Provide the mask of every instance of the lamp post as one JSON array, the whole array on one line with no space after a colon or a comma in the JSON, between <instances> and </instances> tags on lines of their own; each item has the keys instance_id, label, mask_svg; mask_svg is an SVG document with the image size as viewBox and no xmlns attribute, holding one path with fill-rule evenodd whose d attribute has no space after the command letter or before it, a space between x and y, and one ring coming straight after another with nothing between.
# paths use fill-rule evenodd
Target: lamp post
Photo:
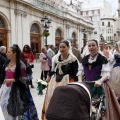
<instances>
[{"instance_id":1,"label":"lamp post","mask_svg":"<svg viewBox=\"0 0 120 120\"><path fill-rule=\"evenodd\" d=\"M45 43L46 49L48 45L47 44L47 38L50 34L48 29L49 29L51 23L51 19L47 19L49 18L46 16L45 17L41 19L41 23L43 28L44 28L43 35L45 38Z\"/></svg>"},{"instance_id":2,"label":"lamp post","mask_svg":"<svg viewBox=\"0 0 120 120\"><path fill-rule=\"evenodd\" d=\"M80 30L82 31L81 32L85 33L82 35L84 35L83 38L83 47L87 46L86 45L86 40L87 40L86 36L86 32L87 32L85 28Z\"/></svg>"}]
</instances>

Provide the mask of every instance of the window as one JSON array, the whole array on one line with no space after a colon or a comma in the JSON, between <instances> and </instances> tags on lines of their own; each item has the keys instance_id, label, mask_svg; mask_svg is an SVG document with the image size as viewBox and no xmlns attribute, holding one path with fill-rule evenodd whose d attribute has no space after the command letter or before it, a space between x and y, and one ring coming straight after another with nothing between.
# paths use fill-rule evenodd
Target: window
<instances>
[{"instance_id":1,"label":"window","mask_svg":"<svg viewBox=\"0 0 120 120\"><path fill-rule=\"evenodd\" d=\"M73 31L72 36L73 37L71 38L76 39L76 35Z\"/></svg>"},{"instance_id":2,"label":"window","mask_svg":"<svg viewBox=\"0 0 120 120\"><path fill-rule=\"evenodd\" d=\"M97 34L97 31L94 31L94 34Z\"/></svg>"},{"instance_id":3,"label":"window","mask_svg":"<svg viewBox=\"0 0 120 120\"><path fill-rule=\"evenodd\" d=\"M104 26L104 22L102 22L102 26Z\"/></svg>"},{"instance_id":4,"label":"window","mask_svg":"<svg viewBox=\"0 0 120 120\"><path fill-rule=\"evenodd\" d=\"M110 35L110 42L112 40Z\"/></svg>"},{"instance_id":5,"label":"window","mask_svg":"<svg viewBox=\"0 0 120 120\"><path fill-rule=\"evenodd\" d=\"M110 32L111 34L111 30L110 28Z\"/></svg>"},{"instance_id":6,"label":"window","mask_svg":"<svg viewBox=\"0 0 120 120\"><path fill-rule=\"evenodd\" d=\"M92 17L87 17L89 18L87 19L92 21Z\"/></svg>"},{"instance_id":7,"label":"window","mask_svg":"<svg viewBox=\"0 0 120 120\"><path fill-rule=\"evenodd\" d=\"M92 11L89 11L88 15L91 16L92 16Z\"/></svg>"},{"instance_id":8,"label":"window","mask_svg":"<svg viewBox=\"0 0 120 120\"><path fill-rule=\"evenodd\" d=\"M55 35L56 36L57 36L61 37L62 33L60 29L57 29Z\"/></svg>"},{"instance_id":9,"label":"window","mask_svg":"<svg viewBox=\"0 0 120 120\"><path fill-rule=\"evenodd\" d=\"M99 16L94 16L96 17L92 17L92 21L99 21Z\"/></svg>"},{"instance_id":10,"label":"window","mask_svg":"<svg viewBox=\"0 0 120 120\"><path fill-rule=\"evenodd\" d=\"M33 24L32 25L30 31L32 33L40 33L38 25L35 23Z\"/></svg>"},{"instance_id":11,"label":"window","mask_svg":"<svg viewBox=\"0 0 120 120\"><path fill-rule=\"evenodd\" d=\"M83 16L86 16L86 12L83 12Z\"/></svg>"},{"instance_id":12,"label":"window","mask_svg":"<svg viewBox=\"0 0 120 120\"><path fill-rule=\"evenodd\" d=\"M110 22L108 22L108 27L110 27Z\"/></svg>"},{"instance_id":13,"label":"window","mask_svg":"<svg viewBox=\"0 0 120 120\"><path fill-rule=\"evenodd\" d=\"M0 16L0 28L5 28L5 24L2 18Z\"/></svg>"},{"instance_id":14,"label":"window","mask_svg":"<svg viewBox=\"0 0 120 120\"><path fill-rule=\"evenodd\" d=\"M98 15L98 10L95 10L94 13L94 15Z\"/></svg>"}]
</instances>

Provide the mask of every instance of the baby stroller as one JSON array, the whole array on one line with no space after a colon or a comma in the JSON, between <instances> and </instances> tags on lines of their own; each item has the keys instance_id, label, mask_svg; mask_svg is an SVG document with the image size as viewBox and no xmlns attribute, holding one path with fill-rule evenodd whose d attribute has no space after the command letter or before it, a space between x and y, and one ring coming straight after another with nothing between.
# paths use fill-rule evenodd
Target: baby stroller
<instances>
[{"instance_id":1,"label":"baby stroller","mask_svg":"<svg viewBox=\"0 0 120 120\"><path fill-rule=\"evenodd\" d=\"M102 94L101 96L97 98L98 97L94 98L93 96L92 101L92 111L91 120L100 120L103 115L104 117L106 109L105 104L105 96L104 91L103 89ZM94 81L90 82L89 81L85 81L85 83L89 85L89 84L93 84L93 86L95 82Z\"/></svg>"},{"instance_id":2,"label":"baby stroller","mask_svg":"<svg viewBox=\"0 0 120 120\"><path fill-rule=\"evenodd\" d=\"M82 83L74 82L69 84L65 86L60 86L55 89L52 97L47 110L46 112L46 116L47 120L90 120L91 112L92 114L91 107L91 96L89 88L86 84Z\"/></svg>"}]
</instances>

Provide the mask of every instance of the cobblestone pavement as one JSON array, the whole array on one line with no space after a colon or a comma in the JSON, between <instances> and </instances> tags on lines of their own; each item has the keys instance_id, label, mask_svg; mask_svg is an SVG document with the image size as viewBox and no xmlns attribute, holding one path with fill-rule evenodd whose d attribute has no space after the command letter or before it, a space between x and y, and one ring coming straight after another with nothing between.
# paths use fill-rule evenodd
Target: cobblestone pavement
<instances>
[{"instance_id":1,"label":"cobblestone pavement","mask_svg":"<svg viewBox=\"0 0 120 120\"><path fill-rule=\"evenodd\" d=\"M36 79L39 79L40 77L41 72L40 67L40 63L35 61L34 63L33 74L33 83L35 88L33 89L34 88L30 88L30 90L32 94L34 102L36 106L39 118L39 120L41 120L41 112L43 103L46 90L44 90L44 94L41 96L37 94L37 89L36 91L37 85L36 81L35 83Z\"/></svg>"}]
</instances>

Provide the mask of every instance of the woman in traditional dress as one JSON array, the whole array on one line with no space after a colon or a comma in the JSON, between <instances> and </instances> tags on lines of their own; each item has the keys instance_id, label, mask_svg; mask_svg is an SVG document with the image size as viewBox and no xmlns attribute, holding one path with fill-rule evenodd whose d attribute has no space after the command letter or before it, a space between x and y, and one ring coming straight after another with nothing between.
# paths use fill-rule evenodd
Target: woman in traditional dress
<instances>
[{"instance_id":1,"label":"woman in traditional dress","mask_svg":"<svg viewBox=\"0 0 120 120\"><path fill-rule=\"evenodd\" d=\"M78 74L77 73L79 81L82 81L82 77L81 77L84 73L85 75L86 82L87 81L95 81L95 85L90 85L92 92L92 96L95 97L99 97L102 93L102 88L100 87L102 83L110 77L110 70L108 62L106 58L99 53L98 52L98 42L95 40L90 40L88 43L88 47L90 54L86 56L83 58L79 67Z\"/></svg>"},{"instance_id":2,"label":"woman in traditional dress","mask_svg":"<svg viewBox=\"0 0 120 120\"><path fill-rule=\"evenodd\" d=\"M104 118L104 120L119 120L120 116L120 108L118 104L117 100L113 92L110 87L108 80L110 76L110 67L108 62L106 58L99 53L98 52L98 42L95 40L91 40L89 41L88 42L88 47L90 54L84 57L82 60L77 73L79 82L81 81L82 83L82 75L85 74L85 80L90 82L93 81L95 82L94 85L89 83L92 94L92 97L97 98L101 96L99 95L102 95L103 90L101 86L103 83L103 86L106 98L105 96L106 103L105 101L106 110Z\"/></svg>"},{"instance_id":3,"label":"woman in traditional dress","mask_svg":"<svg viewBox=\"0 0 120 120\"><path fill-rule=\"evenodd\" d=\"M46 81L50 81L49 84L45 97L45 99L42 111L42 120L43 120L47 119L45 117L45 113L48 107L51 97L53 94L54 89L59 86L63 86L69 83L69 82L78 81L78 79L76 75L78 70L78 61L77 59L72 53L70 42L66 40L65 40L61 41L61 42L59 46L59 50L58 54L55 55L52 61L52 67L51 71L46 80Z\"/></svg>"},{"instance_id":4,"label":"woman in traditional dress","mask_svg":"<svg viewBox=\"0 0 120 120\"><path fill-rule=\"evenodd\" d=\"M110 81L112 89L113 89L117 97L120 97L120 41L116 43L116 50L114 54L113 53L113 57L111 57L110 62L114 63L113 66L111 73Z\"/></svg>"},{"instance_id":5,"label":"woman in traditional dress","mask_svg":"<svg viewBox=\"0 0 120 120\"><path fill-rule=\"evenodd\" d=\"M32 98L31 94L29 90L29 88L26 83L27 77L26 78L26 73L25 69L26 69L24 64L21 60L20 62L20 53L21 53L19 48L16 44L14 45L8 49L7 54L7 58L8 60L4 65L2 80L0 84L2 84L0 95L0 104L5 120L38 120L37 111Z\"/></svg>"}]
</instances>

